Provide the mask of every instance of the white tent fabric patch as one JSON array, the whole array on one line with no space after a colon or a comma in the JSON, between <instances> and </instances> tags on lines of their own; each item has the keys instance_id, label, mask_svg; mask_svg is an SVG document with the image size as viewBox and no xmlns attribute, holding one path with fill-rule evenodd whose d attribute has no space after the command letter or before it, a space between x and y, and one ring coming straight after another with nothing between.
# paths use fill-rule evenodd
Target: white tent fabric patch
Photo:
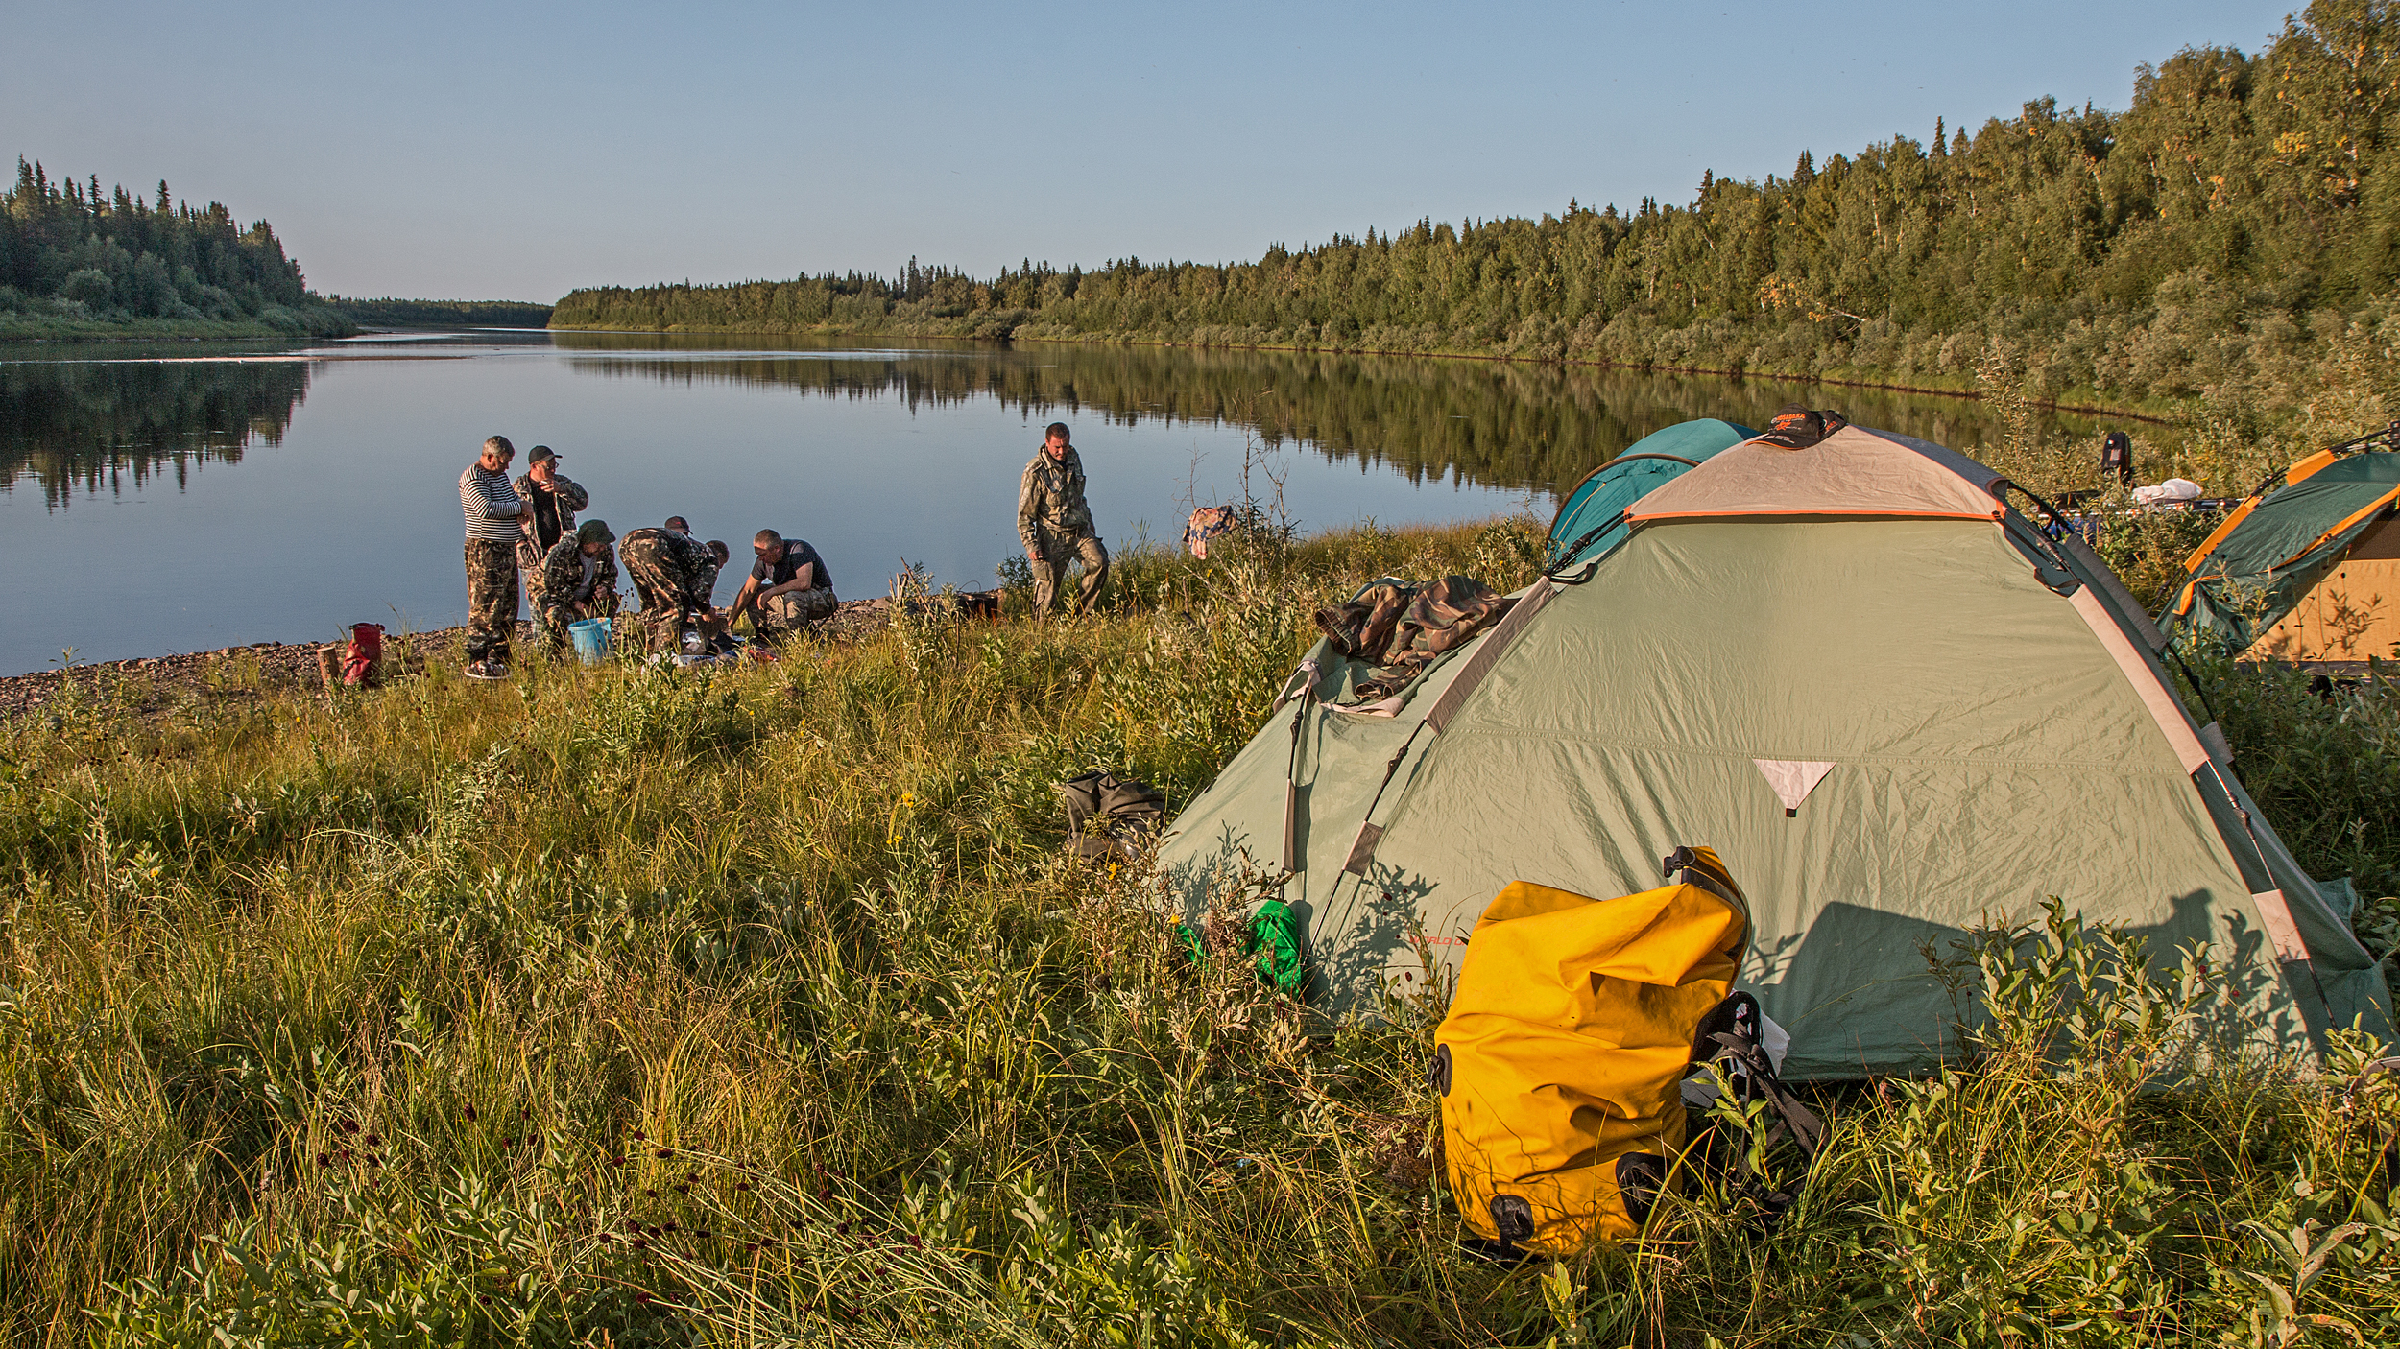
<instances>
[{"instance_id":1,"label":"white tent fabric patch","mask_svg":"<svg viewBox=\"0 0 2400 1349\"><path fill-rule=\"evenodd\" d=\"M1754 763L1783 804L1788 814L1793 813L1834 766L1834 762L1754 759Z\"/></svg>"}]
</instances>

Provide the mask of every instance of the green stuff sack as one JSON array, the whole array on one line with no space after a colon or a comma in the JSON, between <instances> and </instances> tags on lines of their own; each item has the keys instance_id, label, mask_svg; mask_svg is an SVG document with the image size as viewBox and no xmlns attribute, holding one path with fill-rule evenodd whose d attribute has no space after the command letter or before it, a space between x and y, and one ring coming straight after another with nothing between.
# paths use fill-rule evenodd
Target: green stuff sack
<instances>
[{"instance_id":1,"label":"green stuff sack","mask_svg":"<svg viewBox=\"0 0 2400 1349\"><path fill-rule=\"evenodd\" d=\"M1728 1000L1747 937L1748 911L1740 891L1712 851L1681 848L1668 862L1673 884L1607 901L1519 881L1501 891L1472 932L1449 1013L1437 1032L1431 1082L1439 1095L1450 1189L1469 1228L1504 1249L1553 1256L1568 1255L1595 1238L1617 1242L1637 1236L1688 1139L1680 1083L1708 1047L1696 1046L1704 1022Z\"/></svg>"},{"instance_id":2,"label":"green stuff sack","mask_svg":"<svg viewBox=\"0 0 2400 1349\"><path fill-rule=\"evenodd\" d=\"M1307 980L1303 956L1304 926L1287 905L1280 900L1268 899L1253 916L1245 946L1245 954L1256 956L1256 969L1261 980L1272 985L1281 992L1294 997L1302 996Z\"/></svg>"},{"instance_id":3,"label":"green stuff sack","mask_svg":"<svg viewBox=\"0 0 2400 1349\"><path fill-rule=\"evenodd\" d=\"M1297 915L1280 900L1266 899L1254 913L1242 935L1241 955L1255 961L1254 968L1259 980L1294 998L1304 997L1308 978L1303 952L1305 927ZM1193 967L1206 964L1205 946L1199 934L1180 921L1172 929Z\"/></svg>"}]
</instances>

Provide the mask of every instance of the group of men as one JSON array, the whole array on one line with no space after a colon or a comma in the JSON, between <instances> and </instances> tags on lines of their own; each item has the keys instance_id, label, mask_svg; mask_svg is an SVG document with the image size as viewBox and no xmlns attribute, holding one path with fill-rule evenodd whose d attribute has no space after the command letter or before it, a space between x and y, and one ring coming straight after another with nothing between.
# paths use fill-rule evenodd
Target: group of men
<instances>
[{"instance_id":1,"label":"group of men","mask_svg":"<svg viewBox=\"0 0 2400 1349\"><path fill-rule=\"evenodd\" d=\"M731 605L721 610L712 603L715 584L731 553L724 541L695 539L682 516L617 537L603 520L575 520L589 505L589 492L558 471L559 455L545 445L528 453L526 473L509 478L516 449L506 437L492 436L459 481L466 526L465 560L470 600L465 673L480 680L508 677L521 577L524 595L554 652L566 649L571 624L587 619L612 619L617 611L619 562L633 582L650 650L674 650L686 632L721 650L735 621L749 612L759 639L769 642L834 613L838 605L826 563L806 541L763 529L754 536L754 567Z\"/></svg>"},{"instance_id":2,"label":"group of men","mask_svg":"<svg viewBox=\"0 0 2400 1349\"><path fill-rule=\"evenodd\" d=\"M760 638L769 642L832 615L838 606L828 568L811 544L772 529L754 535L754 566L731 605L720 611L713 603L714 585L731 552L723 541L697 541L682 516L617 537L603 520L576 521L589 506L589 492L559 471L559 455L546 445L531 449L524 474L509 477L516 451L506 436L492 436L458 482L466 526L465 562L470 592L466 674L481 679L507 678L521 576L525 598L553 649L564 651L573 622L615 617L619 562L634 583L651 650L672 650L687 632L722 650L734 623L747 612ZM1080 560L1084 569L1071 609L1080 615L1094 604L1108 576L1110 557L1094 529L1083 466L1064 423L1051 423L1019 483L1018 530L1035 584L1037 610L1047 616L1060 603L1070 562Z\"/></svg>"}]
</instances>

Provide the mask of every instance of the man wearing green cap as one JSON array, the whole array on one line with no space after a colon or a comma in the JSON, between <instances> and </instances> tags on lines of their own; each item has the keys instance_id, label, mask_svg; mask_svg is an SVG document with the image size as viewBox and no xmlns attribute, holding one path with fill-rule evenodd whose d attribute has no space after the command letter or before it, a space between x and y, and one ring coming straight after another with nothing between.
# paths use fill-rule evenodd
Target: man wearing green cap
<instances>
[{"instance_id":1,"label":"man wearing green cap","mask_svg":"<svg viewBox=\"0 0 2400 1349\"><path fill-rule=\"evenodd\" d=\"M605 522L594 520L583 523L574 534L563 538L545 554L540 571L543 602L536 611L553 653L563 653L569 645L569 624L585 619L614 617L618 571L611 549L615 537Z\"/></svg>"},{"instance_id":2,"label":"man wearing green cap","mask_svg":"<svg viewBox=\"0 0 2400 1349\"><path fill-rule=\"evenodd\" d=\"M561 457L547 445L537 445L527 454L528 469L512 484L527 507L519 519L523 532L518 543L518 570L525 579L528 604L537 618L544 612L545 559L556 545L577 533L576 514L589 506L588 490L557 472Z\"/></svg>"}]
</instances>

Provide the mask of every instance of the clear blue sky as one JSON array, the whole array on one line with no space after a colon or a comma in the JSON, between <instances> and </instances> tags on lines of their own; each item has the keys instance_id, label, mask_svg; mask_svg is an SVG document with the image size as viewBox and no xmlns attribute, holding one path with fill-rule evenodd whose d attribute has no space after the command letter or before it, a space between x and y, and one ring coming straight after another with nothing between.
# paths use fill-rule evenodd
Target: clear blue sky
<instances>
[{"instance_id":1,"label":"clear blue sky","mask_svg":"<svg viewBox=\"0 0 2400 1349\"><path fill-rule=\"evenodd\" d=\"M2139 65L2195 44L2262 48L2292 6L2215 0L2035 0L1968 7L1922 3L1484 4L291 4L4 0L8 73L0 82L0 146L61 173L226 202L242 220L270 218L321 292L549 300L580 284L741 279L854 268L892 273L912 255L984 274L1025 257L1089 266L1124 255L1226 262L1372 227L1555 211L1568 202L1688 201L1704 168L1741 178L1788 171L1803 148L1822 156L1901 133L1924 140L1938 115L1971 129L2040 95L2122 109Z\"/></svg>"}]
</instances>

